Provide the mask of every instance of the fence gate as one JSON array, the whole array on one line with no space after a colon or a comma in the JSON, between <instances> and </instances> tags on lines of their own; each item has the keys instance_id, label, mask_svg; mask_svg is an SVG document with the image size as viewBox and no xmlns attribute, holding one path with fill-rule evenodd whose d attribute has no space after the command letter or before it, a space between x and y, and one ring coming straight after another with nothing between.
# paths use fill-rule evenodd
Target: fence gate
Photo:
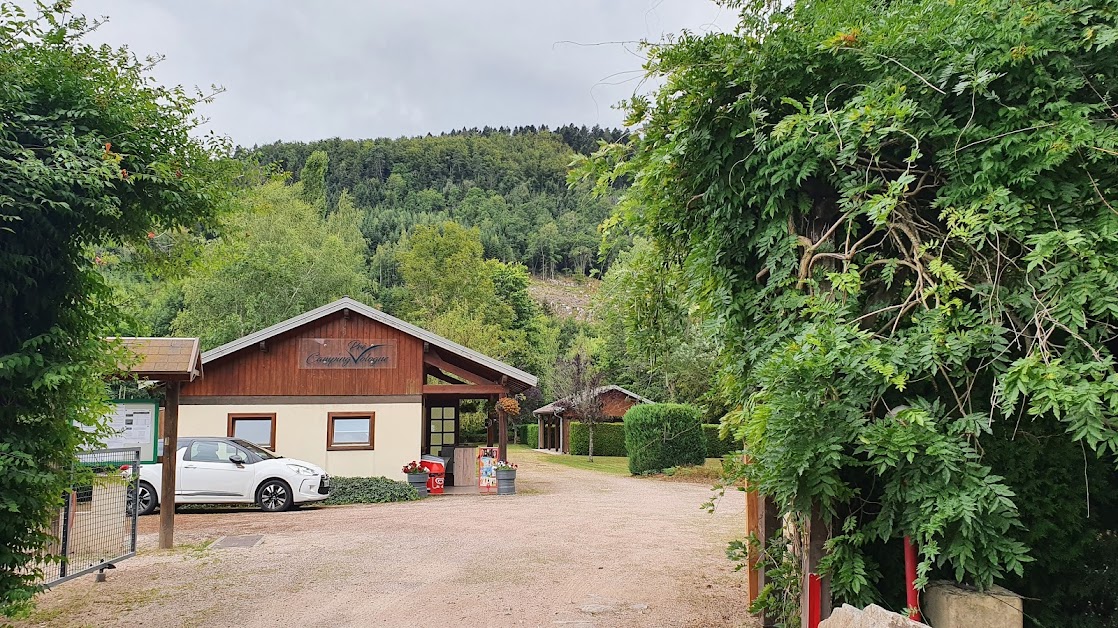
<instances>
[{"instance_id":1,"label":"fence gate","mask_svg":"<svg viewBox=\"0 0 1118 628\"><path fill-rule=\"evenodd\" d=\"M79 453L72 475L71 490L64 495L60 512L51 525L51 533L57 540L49 552L63 559L42 566L43 585L47 587L98 570L135 555L137 535L137 509L133 507L138 487L140 448L116 448Z\"/></svg>"}]
</instances>

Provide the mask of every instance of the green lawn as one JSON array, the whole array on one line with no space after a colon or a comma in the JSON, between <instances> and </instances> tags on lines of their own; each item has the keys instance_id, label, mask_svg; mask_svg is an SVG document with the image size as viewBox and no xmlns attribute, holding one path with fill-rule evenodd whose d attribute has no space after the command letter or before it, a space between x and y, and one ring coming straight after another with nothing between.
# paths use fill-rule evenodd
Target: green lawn
<instances>
[{"instance_id":1,"label":"green lawn","mask_svg":"<svg viewBox=\"0 0 1118 628\"><path fill-rule=\"evenodd\" d=\"M552 463L585 470L595 471L622 476L630 476L627 457L595 456L593 462L589 462L585 456L557 455L545 455L542 460Z\"/></svg>"},{"instance_id":2,"label":"green lawn","mask_svg":"<svg viewBox=\"0 0 1118 628\"><path fill-rule=\"evenodd\" d=\"M509 445L510 452L515 452L520 455L533 455L538 460L553 464L557 464L579 469L594 471L616 475L630 477L627 457L601 456L595 456L592 463L588 461L586 456L556 455L533 452L530 448L524 445ZM673 471L672 476L660 476L687 482L711 483L717 481L720 475L721 467L721 459L711 458L706 460L705 464L698 467L681 467Z\"/></svg>"},{"instance_id":3,"label":"green lawn","mask_svg":"<svg viewBox=\"0 0 1118 628\"><path fill-rule=\"evenodd\" d=\"M525 454L534 455L536 459L549 463L562 465L579 469L595 471L622 476L629 476L627 457L617 457L595 456L593 463L589 462L585 456L543 454L534 452L528 447L524 445L510 445L509 449L521 455Z\"/></svg>"}]
</instances>

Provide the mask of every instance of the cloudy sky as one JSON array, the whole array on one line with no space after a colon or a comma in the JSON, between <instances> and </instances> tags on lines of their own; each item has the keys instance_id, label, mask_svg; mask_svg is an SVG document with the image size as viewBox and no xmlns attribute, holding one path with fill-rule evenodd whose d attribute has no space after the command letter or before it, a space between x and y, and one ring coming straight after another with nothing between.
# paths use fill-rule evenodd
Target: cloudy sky
<instances>
[{"instance_id":1,"label":"cloudy sky","mask_svg":"<svg viewBox=\"0 0 1118 628\"><path fill-rule=\"evenodd\" d=\"M75 0L76 12L110 19L94 36L95 40L129 45L140 57L159 52L167 57L154 71L160 82L189 86L223 85L225 92L203 109L212 129L245 146L279 140L309 140L332 137L359 138L424 134L464 127L575 123L620 126L621 115L611 106L640 87L642 60L634 42L644 39L658 40L684 29L693 31L732 30L734 14L706 0L389 0L310 2L295 0L161 0Z\"/></svg>"}]
</instances>

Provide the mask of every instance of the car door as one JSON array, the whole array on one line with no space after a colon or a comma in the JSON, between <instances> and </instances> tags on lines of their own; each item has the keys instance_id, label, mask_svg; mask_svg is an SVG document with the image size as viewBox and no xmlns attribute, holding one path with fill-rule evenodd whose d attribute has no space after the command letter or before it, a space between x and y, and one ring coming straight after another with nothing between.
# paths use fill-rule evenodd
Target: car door
<instances>
[{"instance_id":1,"label":"car door","mask_svg":"<svg viewBox=\"0 0 1118 628\"><path fill-rule=\"evenodd\" d=\"M253 465L245 464L238 465L230 461L230 457L239 456L245 460L249 460L248 454L228 441L199 439L192 442L185 452L184 458L178 477L177 492L183 502L202 503L252 501L253 496L249 494L252 488L254 477Z\"/></svg>"}]
</instances>

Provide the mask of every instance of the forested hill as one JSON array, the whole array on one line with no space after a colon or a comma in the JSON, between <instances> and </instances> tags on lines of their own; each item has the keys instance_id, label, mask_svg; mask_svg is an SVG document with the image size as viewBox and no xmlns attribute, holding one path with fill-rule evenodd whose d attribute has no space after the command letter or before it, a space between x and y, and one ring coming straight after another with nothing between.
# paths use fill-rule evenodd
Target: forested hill
<instances>
[{"instance_id":1,"label":"forested hill","mask_svg":"<svg viewBox=\"0 0 1118 628\"><path fill-rule=\"evenodd\" d=\"M479 229L486 257L524 263L535 273L551 277L560 272L587 274L600 269L598 225L610 214L609 201L591 198L585 190L567 188L567 167L576 153L590 153L600 140L613 141L622 131L569 125L552 130L542 127L464 129L434 136L394 139L356 140L332 139L313 142L280 142L241 151L265 164L273 164L299 178L305 167L321 168L321 157L311 158L319 150L327 156L325 179L326 205L333 210L340 203L352 203L362 212L361 229L369 245L375 273L391 272L391 266L377 263L391 257L398 242L414 225L450 220ZM377 277L392 284L392 277Z\"/></svg>"}]
</instances>

